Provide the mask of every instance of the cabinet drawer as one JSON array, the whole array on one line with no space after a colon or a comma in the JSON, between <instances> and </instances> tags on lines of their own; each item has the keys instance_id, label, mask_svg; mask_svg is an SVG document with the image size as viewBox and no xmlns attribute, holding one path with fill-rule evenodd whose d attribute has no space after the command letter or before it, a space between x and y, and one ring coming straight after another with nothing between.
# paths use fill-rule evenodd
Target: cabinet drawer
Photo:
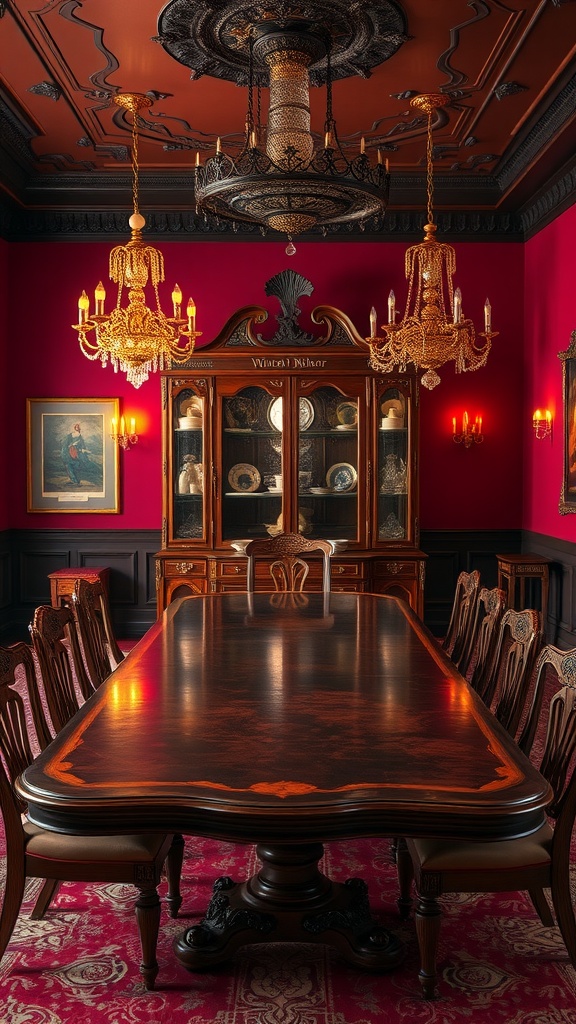
<instances>
[{"instance_id":1,"label":"cabinet drawer","mask_svg":"<svg viewBox=\"0 0 576 1024\"><path fill-rule=\"evenodd\" d=\"M207 576L207 559L194 559L167 559L162 561L163 571L164 576L171 577L177 575L184 575Z\"/></svg>"},{"instance_id":2,"label":"cabinet drawer","mask_svg":"<svg viewBox=\"0 0 576 1024\"><path fill-rule=\"evenodd\" d=\"M377 561L374 565L374 576L380 578L384 577L389 578L397 577L408 578L416 578L418 575L418 562L397 559Z\"/></svg>"},{"instance_id":3,"label":"cabinet drawer","mask_svg":"<svg viewBox=\"0 0 576 1024\"><path fill-rule=\"evenodd\" d=\"M345 580L350 579L362 579L364 575L364 565L361 560L356 562L350 561L340 561L332 559L331 562L331 576L334 583L341 579Z\"/></svg>"},{"instance_id":4,"label":"cabinet drawer","mask_svg":"<svg viewBox=\"0 0 576 1024\"><path fill-rule=\"evenodd\" d=\"M232 560L218 562L216 571L217 577L223 579L241 577L246 577L247 573L247 559Z\"/></svg>"}]
</instances>

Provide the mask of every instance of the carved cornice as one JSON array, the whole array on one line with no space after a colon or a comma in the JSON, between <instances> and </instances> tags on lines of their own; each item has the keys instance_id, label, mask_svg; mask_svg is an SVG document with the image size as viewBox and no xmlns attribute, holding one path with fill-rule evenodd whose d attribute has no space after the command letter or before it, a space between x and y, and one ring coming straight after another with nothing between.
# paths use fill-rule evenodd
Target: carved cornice
<instances>
[{"instance_id":1,"label":"carved cornice","mask_svg":"<svg viewBox=\"0 0 576 1024\"><path fill-rule=\"evenodd\" d=\"M524 239L530 238L575 202L576 196L576 161L554 183L543 191L521 211L521 220Z\"/></svg>"}]
</instances>

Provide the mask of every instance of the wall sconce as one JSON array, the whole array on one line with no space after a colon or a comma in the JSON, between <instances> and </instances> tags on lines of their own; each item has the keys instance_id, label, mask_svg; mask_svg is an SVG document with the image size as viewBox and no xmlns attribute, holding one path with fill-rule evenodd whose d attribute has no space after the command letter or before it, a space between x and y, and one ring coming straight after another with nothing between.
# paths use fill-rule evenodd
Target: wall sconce
<instances>
[{"instance_id":1,"label":"wall sconce","mask_svg":"<svg viewBox=\"0 0 576 1024\"><path fill-rule=\"evenodd\" d=\"M129 450L129 445L138 443L138 435L136 432L136 421L133 416L130 420L130 432L126 433L126 421L123 415L120 421L120 428L118 432L117 419L112 419L111 424L111 430L110 437L121 447L125 450Z\"/></svg>"},{"instance_id":2,"label":"wall sconce","mask_svg":"<svg viewBox=\"0 0 576 1024\"><path fill-rule=\"evenodd\" d=\"M543 439L552 435L552 415L549 409L544 410L536 409L533 415L533 426L536 439Z\"/></svg>"},{"instance_id":3,"label":"wall sconce","mask_svg":"<svg viewBox=\"0 0 576 1024\"><path fill-rule=\"evenodd\" d=\"M474 422L471 423L467 412L465 411L462 418L462 427L460 432L457 431L456 421L456 417L452 418L453 434L453 441L458 444L463 444L465 448L469 448L474 444L481 444L484 440L484 436L482 430L482 416L476 416Z\"/></svg>"}]
</instances>

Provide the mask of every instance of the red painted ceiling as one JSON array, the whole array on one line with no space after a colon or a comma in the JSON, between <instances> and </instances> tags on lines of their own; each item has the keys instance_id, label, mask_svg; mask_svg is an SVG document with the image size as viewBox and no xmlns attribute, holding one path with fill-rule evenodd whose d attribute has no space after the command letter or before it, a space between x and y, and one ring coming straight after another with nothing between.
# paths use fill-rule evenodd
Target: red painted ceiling
<instances>
[{"instance_id":1,"label":"red painted ceiling","mask_svg":"<svg viewBox=\"0 0 576 1024\"><path fill-rule=\"evenodd\" d=\"M441 91L451 96L434 129L438 205L455 209L518 210L574 161L576 38L576 3L572 0L425 0L404 0L396 5L405 17L406 39L393 55L365 77L353 76L334 82L334 112L341 141L351 153L364 135L368 152L382 145L389 159L392 178L391 204L398 209L422 206L426 124L409 106L409 94ZM126 187L119 176L129 170L130 116L113 104L113 96L120 91L151 93L157 98L143 116L140 132L140 164L145 185L147 173L156 180L156 207L176 208L182 200L182 189L173 191L170 182L190 173L195 153L212 154L219 135L225 150L239 146L243 137L247 101L246 88L206 75L192 81L190 69L171 57L154 37L158 34L159 0L44 0L0 0L0 109L4 125L0 147L0 188L22 207L88 208L126 206ZM325 109L325 88L311 88L312 126L321 139ZM376 0L363 5L361 0L355 7L378 8Z\"/></svg>"}]
</instances>

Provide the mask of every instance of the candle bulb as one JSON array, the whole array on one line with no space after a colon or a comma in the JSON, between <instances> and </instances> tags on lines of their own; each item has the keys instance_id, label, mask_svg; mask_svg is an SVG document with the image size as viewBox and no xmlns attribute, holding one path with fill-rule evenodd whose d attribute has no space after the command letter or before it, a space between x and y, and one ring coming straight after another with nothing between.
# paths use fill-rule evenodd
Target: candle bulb
<instances>
[{"instance_id":1,"label":"candle bulb","mask_svg":"<svg viewBox=\"0 0 576 1024\"><path fill-rule=\"evenodd\" d=\"M172 293L173 309L173 314L174 318L179 319L181 312L182 292L178 284L175 284L174 289Z\"/></svg>"},{"instance_id":2,"label":"candle bulb","mask_svg":"<svg viewBox=\"0 0 576 1024\"><path fill-rule=\"evenodd\" d=\"M104 315L104 301L106 297L106 292L103 286L102 281L100 281L95 290L95 315Z\"/></svg>"},{"instance_id":3,"label":"candle bulb","mask_svg":"<svg viewBox=\"0 0 576 1024\"><path fill-rule=\"evenodd\" d=\"M200 154L198 150L196 153L195 166L198 167L200 166Z\"/></svg>"},{"instance_id":4,"label":"candle bulb","mask_svg":"<svg viewBox=\"0 0 576 1024\"><path fill-rule=\"evenodd\" d=\"M331 131L326 131L325 134L325 138L324 147L325 149L332 148L332 135Z\"/></svg>"},{"instance_id":5,"label":"candle bulb","mask_svg":"<svg viewBox=\"0 0 576 1024\"><path fill-rule=\"evenodd\" d=\"M360 153L361 155L365 155L365 138L363 137L361 138L360 149Z\"/></svg>"},{"instance_id":6,"label":"candle bulb","mask_svg":"<svg viewBox=\"0 0 576 1024\"><path fill-rule=\"evenodd\" d=\"M132 437L136 434L136 422L134 417L132 417L130 421L130 433Z\"/></svg>"},{"instance_id":7,"label":"candle bulb","mask_svg":"<svg viewBox=\"0 0 576 1024\"><path fill-rule=\"evenodd\" d=\"M466 410L463 415L462 428L462 432L465 436L468 432L468 421L469 423L468 414Z\"/></svg>"},{"instance_id":8,"label":"candle bulb","mask_svg":"<svg viewBox=\"0 0 576 1024\"><path fill-rule=\"evenodd\" d=\"M370 337L375 339L376 334L377 314L374 306L372 306L370 313Z\"/></svg>"},{"instance_id":9,"label":"candle bulb","mask_svg":"<svg viewBox=\"0 0 576 1024\"><path fill-rule=\"evenodd\" d=\"M218 137L216 143L216 154L220 154L221 152L221 141L220 137Z\"/></svg>"},{"instance_id":10,"label":"candle bulb","mask_svg":"<svg viewBox=\"0 0 576 1024\"><path fill-rule=\"evenodd\" d=\"M456 418L455 415L452 419L452 425L453 435L457 434L456 433Z\"/></svg>"},{"instance_id":11,"label":"candle bulb","mask_svg":"<svg viewBox=\"0 0 576 1024\"><path fill-rule=\"evenodd\" d=\"M388 324L395 324L395 295L392 289L389 294L388 301Z\"/></svg>"},{"instance_id":12,"label":"candle bulb","mask_svg":"<svg viewBox=\"0 0 576 1024\"><path fill-rule=\"evenodd\" d=\"M484 309L485 329L485 333L489 333L491 330L491 306L488 298L486 298Z\"/></svg>"},{"instance_id":13,"label":"candle bulb","mask_svg":"<svg viewBox=\"0 0 576 1024\"><path fill-rule=\"evenodd\" d=\"M114 439L117 435L117 422L116 418L112 418L111 423L111 435Z\"/></svg>"},{"instance_id":14,"label":"candle bulb","mask_svg":"<svg viewBox=\"0 0 576 1024\"><path fill-rule=\"evenodd\" d=\"M192 298L189 298L187 306L188 328L189 332L195 332L195 323L196 307L194 302Z\"/></svg>"},{"instance_id":15,"label":"candle bulb","mask_svg":"<svg viewBox=\"0 0 576 1024\"><path fill-rule=\"evenodd\" d=\"M79 324L82 324L86 322L88 310L89 310L89 299L84 289L78 301L78 312Z\"/></svg>"},{"instance_id":16,"label":"candle bulb","mask_svg":"<svg viewBox=\"0 0 576 1024\"><path fill-rule=\"evenodd\" d=\"M121 436L125 436L125 417L123 416L121 417L120 426L120 432Z\"/></svg>"},{"instance_id":17,"label":"candle bulb","mask_svg":"<svg viewBox=\"0 0 576 1024\"><path fill-rule=\"evenodd\" d=\"M385 166L386 174L390 173L389 172L389 161L387 157L385 161Z\"/></svg>"},{"instance_id":18,"label":"candle bulb","mask_svg":"<svg viewBox=\"0 0 576 1024\"><path fill-rule=\"evenodd\" d=\"M377 161L380 166L382 163L382 155L381 150L382 149L378 148L377 153Z\"/></svg>"},{"instance_id":19,"label":"candle bulb","mask_svg":"<svg viewBox=\"0 0 576 1024\"><path fill-rule=\"evenodd\" d=\"M481 434L482 434L482 419L481 415L478 419L478 433Z\"/></svg>"},{"instance_id":20,"label":"candle bulb","mask_svg":"<svg viewBox=\"0 0 576 1024\"><path fill-rule=\"evenodd\" d=\"M462 301L461 288L457 287L454 293L453 312L453 321L455 325L460 322L461 315Z\"/></svg>"},{"instance_id":21,"label":"candle bulb","mask_svg":"<svg viewBox=\"0 0 576 1024\"><path fill-rule=\"evenodd\" d=\"M257 148L257 135L255 130L250 131L250 147L253 149Z\"/></svg>"}]
</instances>

